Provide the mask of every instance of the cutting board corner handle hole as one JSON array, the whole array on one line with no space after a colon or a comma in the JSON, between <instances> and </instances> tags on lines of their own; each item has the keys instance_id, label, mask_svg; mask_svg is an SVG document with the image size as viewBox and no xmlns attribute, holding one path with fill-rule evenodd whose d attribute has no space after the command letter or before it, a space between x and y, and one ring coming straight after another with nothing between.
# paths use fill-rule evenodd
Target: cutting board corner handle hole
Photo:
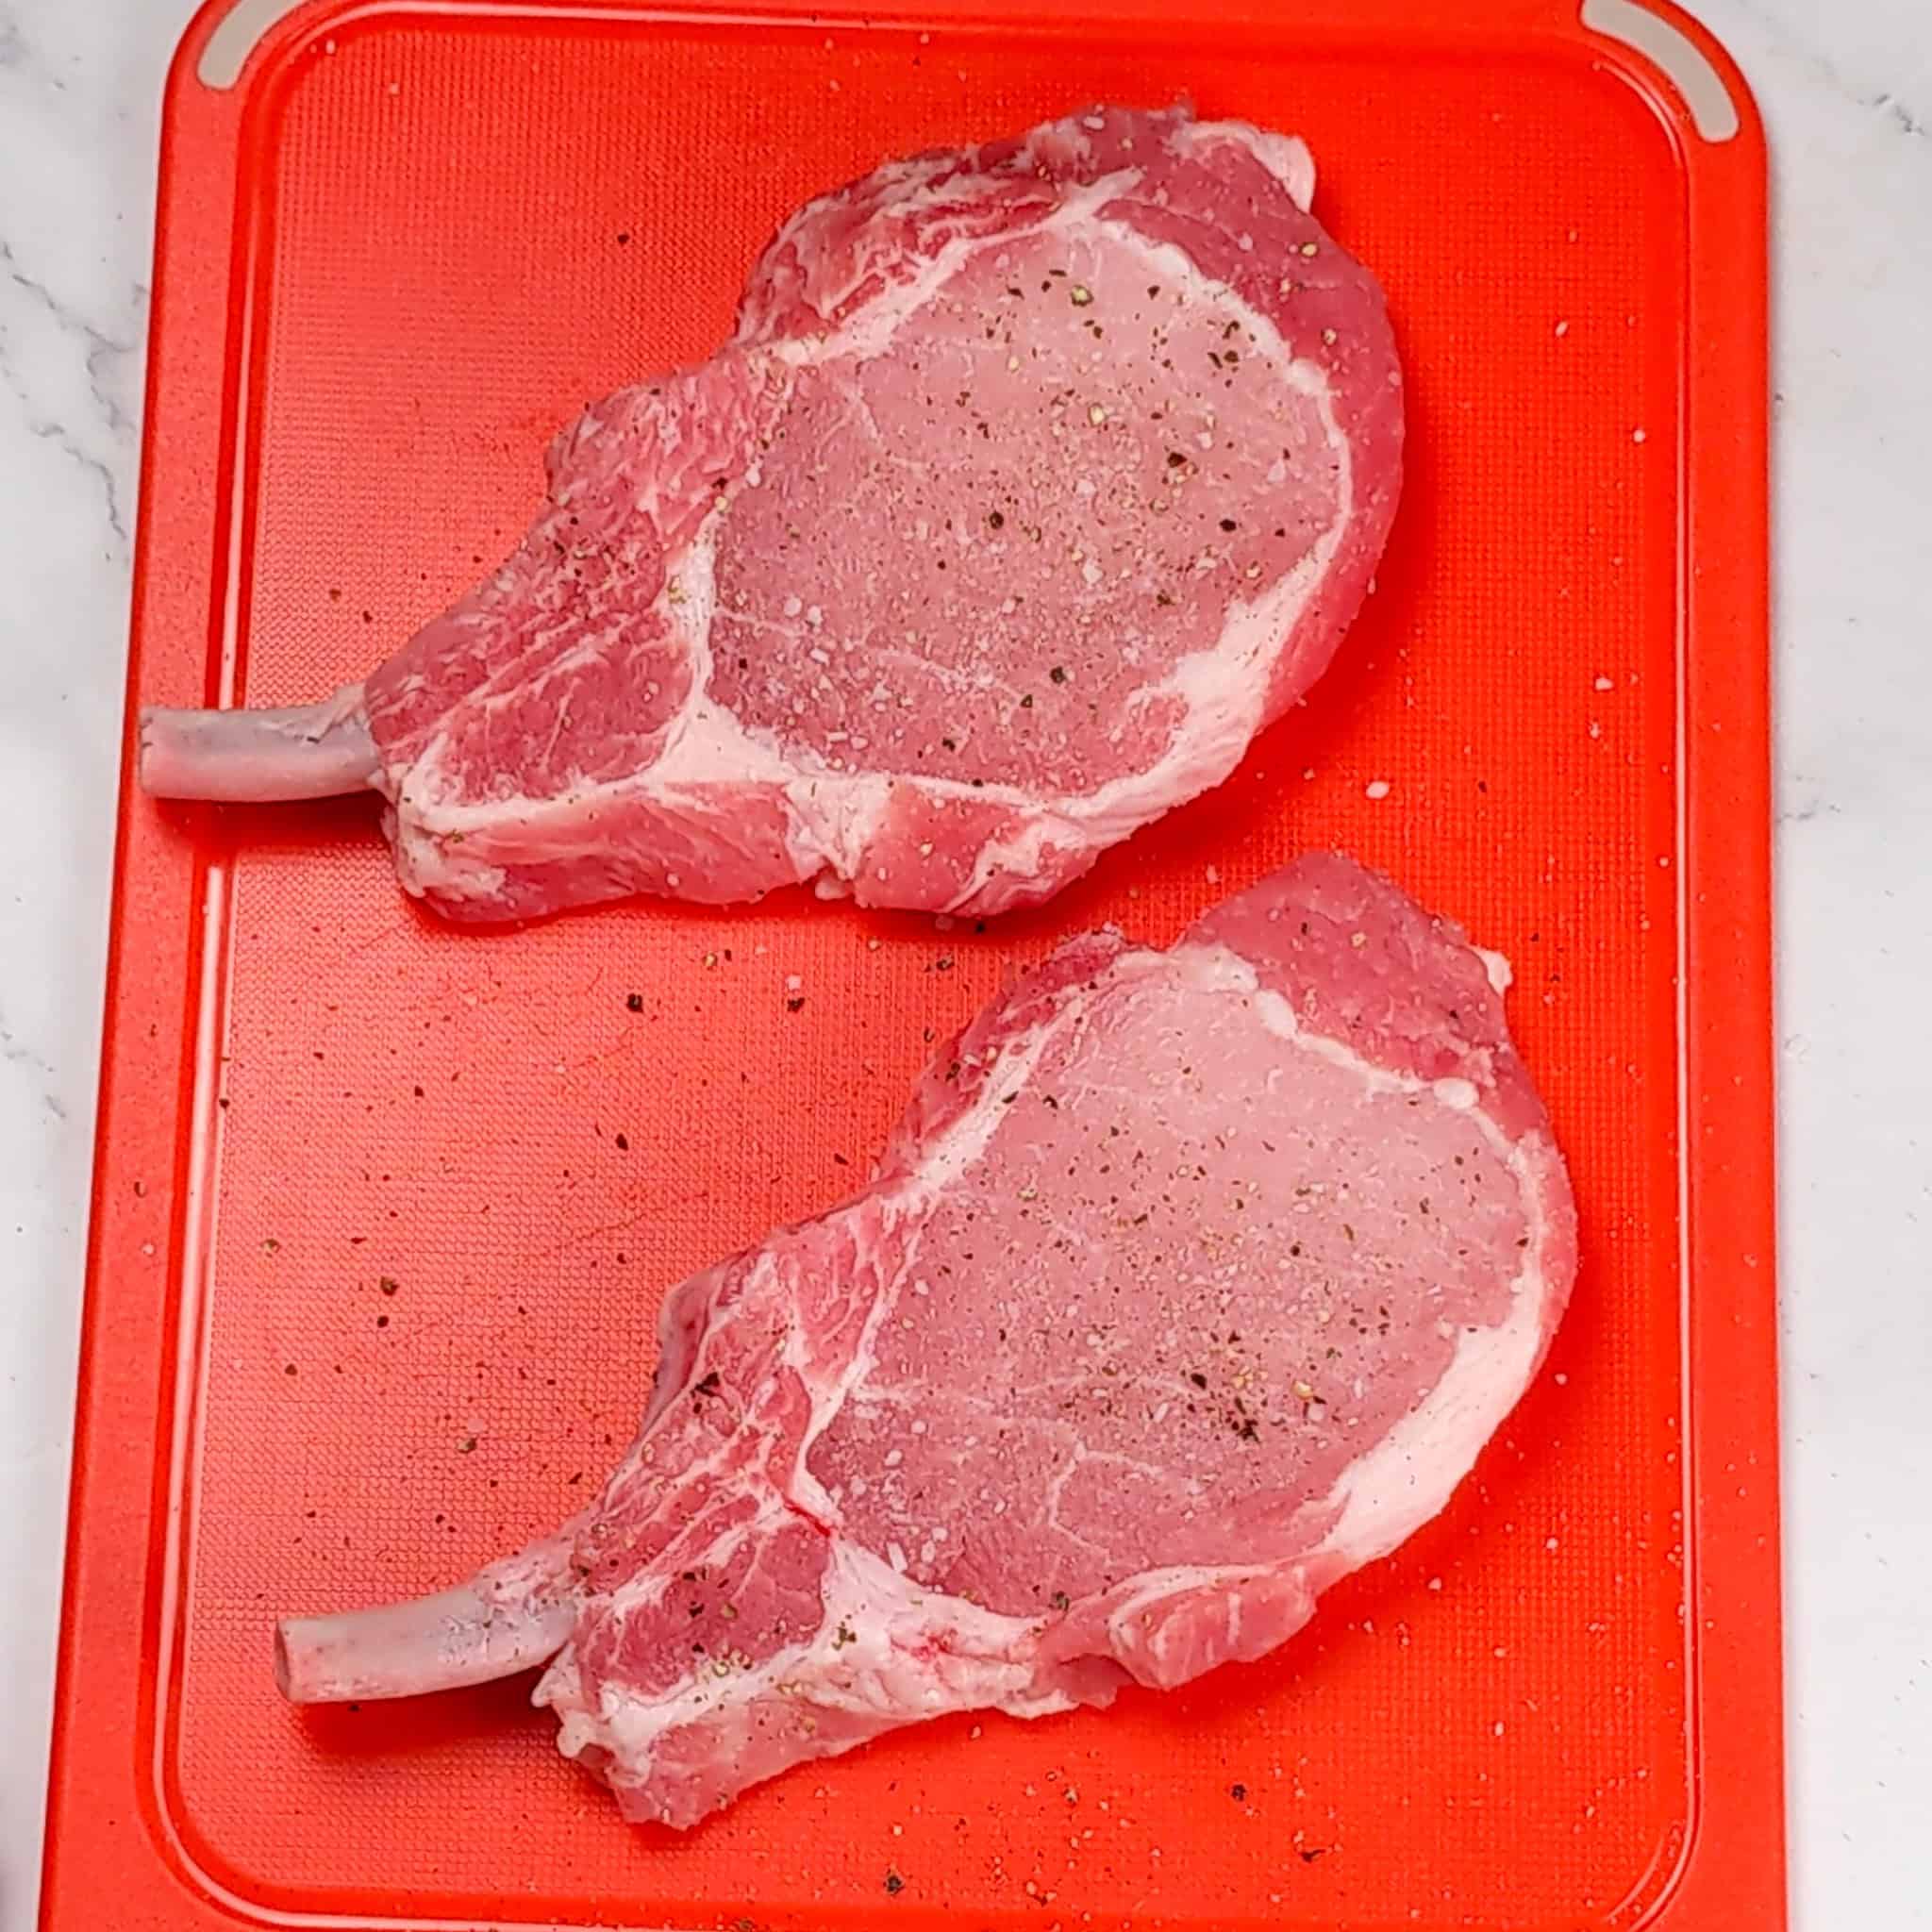
<instances>
[{"instance_id":1,"label":"cutting board corner handle hole","mask_svg":"<svg viewBox=\"0 0 1932 1932\"><path fill-rule=\"evenodd\" d=\"M296 10L304 0L236 0L210 31L195 64L196 78L206 87L222 92L234 89L253 50L283 18Z\"/></svg>"},{"instance_id":2,"label":"cutting board corner handle hole","mask_svg":"<svg viewBox=\"0 0 1932 1932\"><path fill-rule=\"evenodd\" d=\"M1651 8L1645 0L1581 0L1579 20L1587 30L1634 50L1670 79L1687 108L1697 134L1707 142L1721 143L1737 137L1743 121L1728 82L1707 53L1677 24Z\"/></svg>"}]
</instances>

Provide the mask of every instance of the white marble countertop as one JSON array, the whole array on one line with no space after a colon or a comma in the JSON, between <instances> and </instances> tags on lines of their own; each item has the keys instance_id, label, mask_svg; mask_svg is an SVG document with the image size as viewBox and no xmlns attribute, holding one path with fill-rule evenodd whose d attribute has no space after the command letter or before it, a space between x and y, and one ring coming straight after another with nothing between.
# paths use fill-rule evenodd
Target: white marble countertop
<instances>
[{"instance_id":1,"label":"white marble countertop","mask_svg":"<svg viewBox=\"0 0 1932 1932\"><path fill-rule=\"evenodd\" d=\"M1924 612L1932 556L1932 39L1919 0L1699 0L1757 89L1771 129L1775 175L1778 727L1785 1442L1793 1896L1799 1932L1902 1932L1932 1924L1923 1850L1932 1817L1932 1036L1918 1010L1932 966L1932 648ZM27 1932L34 1921L94 1103L160 87L167 60L194 0L0 0L0 820L14 829L0 893L0 1676L8 1722L0 1769L0 1932Z\"/></svg>"}]
</instances>

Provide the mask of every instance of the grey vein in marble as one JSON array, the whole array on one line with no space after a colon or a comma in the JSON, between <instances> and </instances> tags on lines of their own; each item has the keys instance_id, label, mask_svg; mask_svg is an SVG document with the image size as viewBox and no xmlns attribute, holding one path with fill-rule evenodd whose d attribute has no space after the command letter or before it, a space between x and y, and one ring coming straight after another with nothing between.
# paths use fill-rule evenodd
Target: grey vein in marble
<instances>
[{"instance_id":1,"label":"grey vein in marble","mask_svg":"<svg viewBox=\"0 0 1932 1932\"><path fill-rule=\"evenodd\" d=\"M23 270L9 242L0 238L0 273L80 347L87 391L109 435L119 441L132 438L134 426L131 417L109 389L104 365L111 358L134 355L136 344L112 339L64 304L45 285ZM96 479L102 490L109 527L124 547L131 535L123 509L115 466L84 445L75 432L56 416L36 414L35 397L28 383L18 374L8 351L10 332L0 316L0 375L26 412L30 434L59 448Z\"/></svg>"}]
</instances>

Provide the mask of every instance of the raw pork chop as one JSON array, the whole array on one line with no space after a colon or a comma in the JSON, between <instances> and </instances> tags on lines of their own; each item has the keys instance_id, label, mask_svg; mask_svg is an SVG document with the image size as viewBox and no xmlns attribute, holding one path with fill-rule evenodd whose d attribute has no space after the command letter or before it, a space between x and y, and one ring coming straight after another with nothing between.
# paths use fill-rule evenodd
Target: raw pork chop
<instances>
[{"instance_id":1,"label":"raw pork chop","mask_svg":"<svg viewBox=\"0 0 1932 1932\"><path fill-rule=\"evenodd\" d=\"M259 800L378 788L405 887L461 920L516 918L640 891L724 903L807 879L877 906L986 913L1046 897L1139 826L1225 777L1252 738L1319 675L1363 596L1395 506L1401 441L1401 379L1378 288L1307 212L1314 171L1304 144L1240 124L1111 110L1041 126L1018 141L901 160L795 214L751 275L735 340L710 361L595 403L549 452L550 500L516 555L368 677L318 706L261 713L149 711L142 724L142 779L158 794Z\"/></svg>"},{"instance_id":2,"label":"raw pork chop","mask_svg":"<svg viewBox=\"0 0 1932 1932\"><path fill-rule=\"evenodd\" d=\"M913 1721L985 1706L1023 1717L1108 1702L1127 1680L1166 1688L1282 1644L1336 1578L1388 1552L1439 1509L1536 1372L1568 1293L1576 1259L1574 1204L1543 1108L1510 1041L1488 962L1456 930L1344 858L1307 858L1208 912L1165 953L1104 933L1074 940L980 1015L925 1074L870 1187L856 1198L682 1284L664 1306L661 1359L641 1434L593 1507L557 1536L421 1604L284 1624L277 1646L282 1687L296 1700L379 1698L497 1676L550 1660L535 1696L561 1718L560 1747L608 1777L627 1817L688 1827L758 1780Z\"/></svg>"}]
</instances>

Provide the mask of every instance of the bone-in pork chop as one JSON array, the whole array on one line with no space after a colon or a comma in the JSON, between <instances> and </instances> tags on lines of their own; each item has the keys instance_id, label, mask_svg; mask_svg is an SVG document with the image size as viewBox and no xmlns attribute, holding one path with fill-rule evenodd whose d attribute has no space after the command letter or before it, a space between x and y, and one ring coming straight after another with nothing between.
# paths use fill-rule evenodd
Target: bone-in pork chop
<instances>
[{"instance_id":1,"label":"bone-in pork chop","mask_svg":"<svg viewBox=\"0 0 1932 1932\"><path fill-rule=\"evenodd\" d=\"M142 781L158 794L261 800L377 788L404 886L460 920L524 917L640 891L725 903L808 879L876 906L986 913L1045 898L1134 829L1226 777L1256 733L1295 701L1325 666L1369 585L1396 502L1402 424L1401 378L1378 287L1307 212L1314 170L1304 144L1245 125L1114 109L1046 125L1015 141L900 160L796 213L752 273L735 339L708 363L617 392L592 407L551 449L549 501L510 560L365 678L319 705L267 711L149 711L142 722Z\"/></svg>"},{"instance_id":2,"label":"bone-in pork chop","mask_svg":"<svg viewBox=\"0 0 1932 1932\"><path fill-rule=\"evenodd\" d=\"M1510 1041L1491 964L1452 927L1346 858L1307 858L1207 913L1167 952L1102 933L1074 940L978 1017L926 1072L869 1189L843 1205L683 1283L664 1305L661 1358L641 1432L593 1507L555 1537L422 1603L284 1624L276 1649L284 1690L300 1701L403 1695L549 1664L536 1695L561 1719L560 1747L608 1777L627 1817L688 1827L758 1780L916 1720L984 1707L1024 1717L1108 1702L1127 1680L1166 1688L1282 1644L1338 1577L1385 1554L1440 1509L1537 1370L1569 1291L1576 1258L1573 1199L1543 1108Z\"/></svg>"}]
</instances>

